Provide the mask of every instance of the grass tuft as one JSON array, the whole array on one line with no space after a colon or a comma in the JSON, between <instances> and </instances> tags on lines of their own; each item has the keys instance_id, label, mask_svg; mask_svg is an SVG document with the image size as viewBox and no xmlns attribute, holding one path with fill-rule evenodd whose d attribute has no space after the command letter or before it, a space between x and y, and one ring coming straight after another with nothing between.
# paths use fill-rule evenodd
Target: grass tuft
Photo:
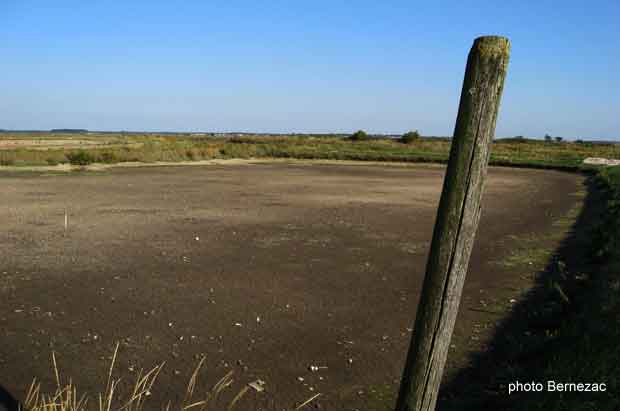
<instances>
[{"instance_id":1,"label":"grass tuft","mask_svg":"<svg viewBox=\"0 0 620 411\"><path fill-rule=\"evenodd\" d=\"M131 393L125 398L118 397L119 387L122 381L113 377L119 346L117 342L107 375L107 381L104 389L96 395L98 411L141 411L145 409L154 409L153 404L146 404L156 387L157 378L165 366L165 362L158 365L146 372L139 370L131 389ZM60 372L54 351L52 357L52 367L56 383L55 392L49 393L42 391L40 383L35 378L31 384L24 401L19 411L88 411L91 398L85 394L80 394L76 386L71 379L64 383ZM229 371L205 394L201 397L196 396L196 388L199 374L205 362L205 357L201 357L188 382L185 394L180 403L174 404L170 401L156 408L163 410L177 410L208 411L215 405L221 393L233 383L233 371ZM232 411L251 387L245 385L228 404L227 410Z\"/></svg>"}]
</instances>

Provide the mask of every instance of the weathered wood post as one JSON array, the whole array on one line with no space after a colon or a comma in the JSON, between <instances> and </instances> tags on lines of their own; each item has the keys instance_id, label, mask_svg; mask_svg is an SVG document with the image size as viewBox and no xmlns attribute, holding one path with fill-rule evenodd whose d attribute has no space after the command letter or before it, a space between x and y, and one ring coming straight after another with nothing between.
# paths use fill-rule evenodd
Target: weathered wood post
<instances>
[{"instance_id":1,"label":"weathered wood post","mask_svg":"<svg viewBox=\"0 0 620 411\"><path fill-rule=\"evenodd\" d=\"M449 160L438 210L423 287L412 338L403 374L396 410L403 411L434 410L457 314L470 256L481 213L481 200L490 151L490 147L495 131L496 120L510 53L510 42L506 38L494 36L476 38L469 53Z\"/></svg>"}]
</instances>

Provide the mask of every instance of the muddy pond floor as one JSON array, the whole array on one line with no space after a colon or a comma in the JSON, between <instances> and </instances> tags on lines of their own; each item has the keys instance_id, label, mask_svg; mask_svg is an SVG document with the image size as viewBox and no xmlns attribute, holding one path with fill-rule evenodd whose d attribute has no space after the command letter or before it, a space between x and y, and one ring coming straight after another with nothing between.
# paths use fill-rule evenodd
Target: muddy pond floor
<instances>
[{"instance_id":1,"label":"muddy pond floor","mask_svg":"<svg viewBox=\"0 0 620 411\"><path fill-rule=\"evenodd\" d=\"M234 382L223 391L219 409L248 383L259 379L265 381L265 392L250 390L237 404L236 410L290 410L315 394L322 394L306 407L335 410L378 409L391 402L396 392L410 338L444 173L442 166L401 166L299 162L245 163L188 167L116 168L98 172L0 174L0 386L21 399L35 376L48 388L55 387L50 354L55 351L62 378L72 378L80 391L95 395L104 388L113 347L120 342L115 376L130 386L140 369L166 362L145 409L157 409L169 400L179 402L198 359L206 357L198 385L202 393L232 369ZM540 247L554 248L554 223L579 205L583 176L553 171L490 168L483 204L483 213L450 352L446 377L467 364L470 353L483 349L494 325L531 284L532 264L526 258L503 265L524 238L541 237Z\"/></svg>"}]
</instances>

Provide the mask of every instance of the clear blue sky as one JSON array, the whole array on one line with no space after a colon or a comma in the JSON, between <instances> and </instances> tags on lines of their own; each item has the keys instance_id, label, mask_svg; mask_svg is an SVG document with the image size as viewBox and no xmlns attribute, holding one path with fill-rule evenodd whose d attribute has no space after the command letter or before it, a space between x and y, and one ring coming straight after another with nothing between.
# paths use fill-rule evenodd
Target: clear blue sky
<instances>
[{"instance_id":1,"label":"clear blue sky","mask_svg":"<svg viewBox=\"0 0 620 411\"><path fill-rule=\"evenodd\" d=\"M380 133L398 133L417 128L424 135L452 135L467 54L475 36L491 34L506 35L512 42L512 54L496 136L523 135L541 137L546 133L572 138L620 139L620 1L608 1L376 1L210 1L106 0L96 1L0 0L0 129L86 128L96 130L126 130L350 132L359 129Z\"/></svg>"}]
</instances>

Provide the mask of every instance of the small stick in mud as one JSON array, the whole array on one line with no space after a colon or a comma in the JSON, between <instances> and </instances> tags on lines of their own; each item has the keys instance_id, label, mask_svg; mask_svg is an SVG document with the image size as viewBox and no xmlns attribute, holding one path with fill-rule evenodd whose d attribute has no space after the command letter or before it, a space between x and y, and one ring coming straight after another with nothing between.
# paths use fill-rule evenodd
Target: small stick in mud
<instances>
[{"instance_id":1,"label":"small stick in mud","mask_svg":"<svg viewBox=\"0 0 620 411\"><path fill-rule=\"evenodd\" d=\"M64 235L66 236L68 228L68 216L67 209L65 206L64 213Z\"/></svg>"}]
</instances>

